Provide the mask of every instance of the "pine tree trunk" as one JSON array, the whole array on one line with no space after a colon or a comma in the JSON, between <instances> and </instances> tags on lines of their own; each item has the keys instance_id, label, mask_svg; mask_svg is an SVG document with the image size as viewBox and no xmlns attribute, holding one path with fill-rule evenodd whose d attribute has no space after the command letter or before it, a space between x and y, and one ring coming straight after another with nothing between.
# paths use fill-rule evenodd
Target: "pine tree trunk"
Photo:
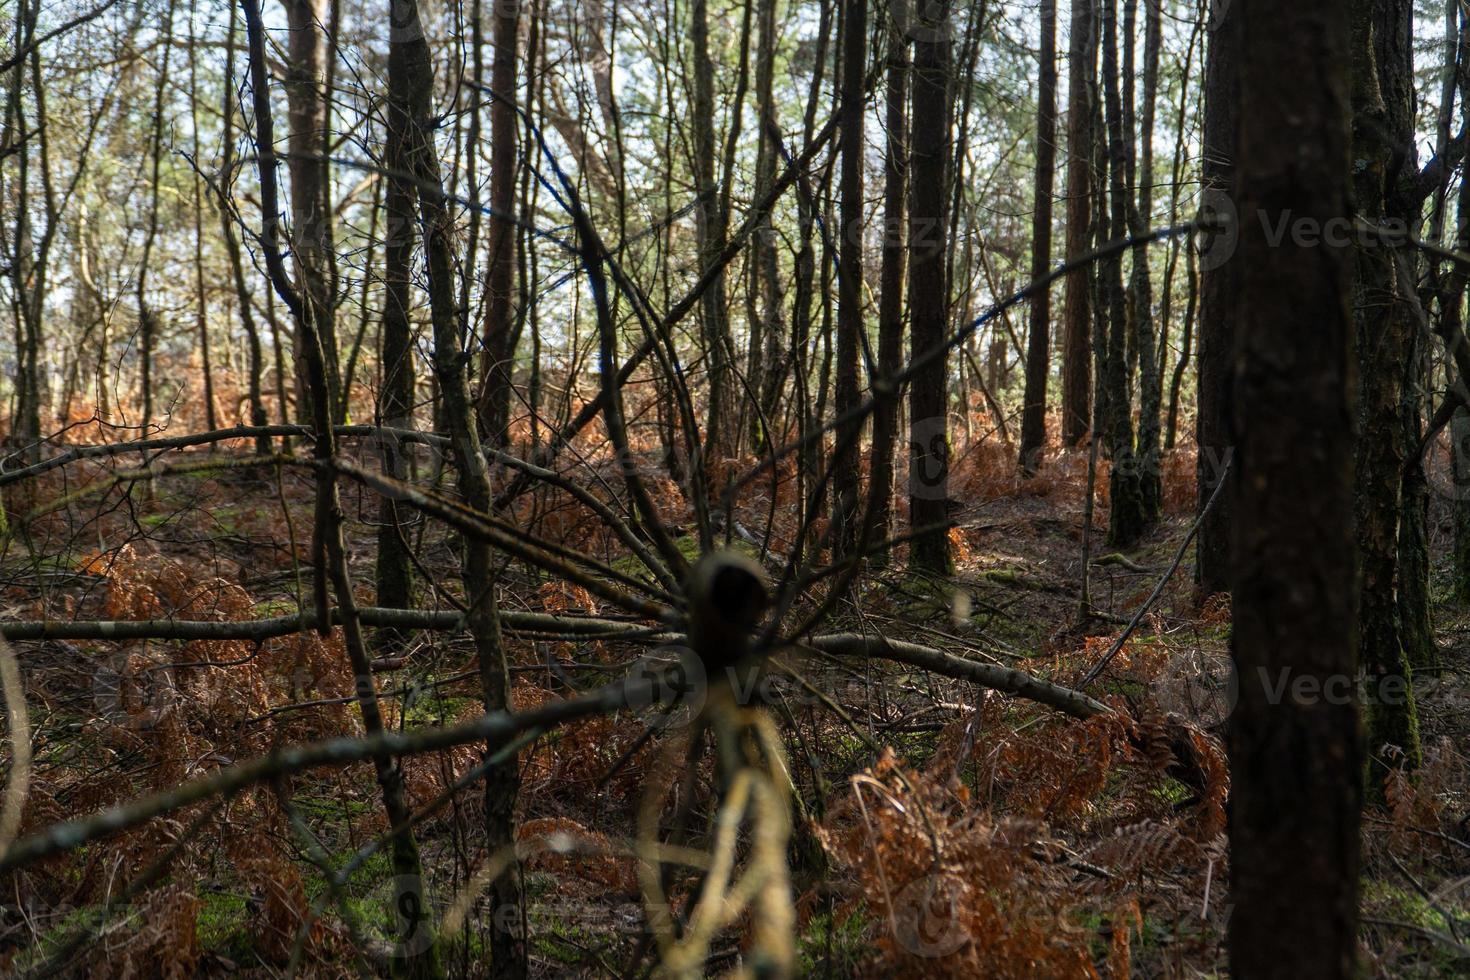
<instances>
[{"instance_id":1,"label":"pine tree trunk","mask_svg":"<svg viewBox=\"0 0 1470 980\"><path fill-rule=\"evenodd\" d=\"M1032 249L1031 276L1034 281L1046 275L1051 265L1052 207L1055 161L1057 75L1055 54L1056 0L1042 0L1040 11L1040 71L1038 84L1037 131L1035 144L1036 172L1033 194ZM1023 474L1032 475L1037 471L1046 440L1047 385L1050 365L1049 337L1051 312L1051 295L1048 287L1031 298L1020 446L1020 468Z\"/></svg>"},{"instance_id":2,"label":"pine tree trunk","mask_svg":"<svg viewBox=\"0 0 1470 980\"><path fill-rule=\"evenodd\" d=\"M1201 215L1223 223L1222 230L1201 233L1199 251L1200 285L1197 422L1197 506L1202 510L1217 488L1233 450L1227 417L1230 362L1239 299L1238 266L1233 260L1237 235L1242 231L1235 215L1236 136L1239 86L1238 10L1232 0L1212 0L1206 66L1202 177L1204 188ZM1201 518L1197 538L1196 582L1201 593L1208 596L1229 589L1230 500L1227 496Z\"/></svg>"},{"instance_id":3,"label":"pine tree trunk","mask_svg":"<svg viewBox=\"0 0 1470 980\"><path fill-rule=\"evenodd\" d=\"M909 304L911 324L911 364L926 357L925 366L913 376L910 391L910 526L914 532L926 532L910 546L910 564L919 570L938 575L952 574L953 562L947 533L950 448L948 430L948 358L942 349L948 328L948 285L945 277L950 116L951 17L949 0L920 5L914 24L915 34L912 93L912 148L909 203Z\"/></svg>"},{"instance_id":4,"label":"pine tree trunk","mask_svg":"<svg viewBox=\"0 0 1470 980\"><path fill-rule=\"evenodd\" d=\"M840 123L841 154L836 355L835 412L839 418L857 408L862 398L859 381L859 348L863 329L863 228L864 86L867 35L866 0L846 0L843 7ZM852 553L858 540L859 490L859 445L863 420L859 418L837 430L832 466L833 518L833 558L839 561Z\"/></svg>"},{"instance_id":5,"label":"pine tree trunk","mask_svg":"<svg viewBox=\"0 0 1470 980\"><path fill-rule=\"evenodd\" d=\"M1089 251L1093 238L1093 170L1094 142L1092 93L1096 66L1097 32L1094 0L1072 0L1068 72L1066 254L1069 261ZM1091 429L1092 345L1092 290L1093 270L1090 266L1070 271L1065 280L1062 405L1063 442L1069 446L1077 446Z\"/></svg>"},{"instance_id":6,"label":"pine tree trunk","mask_svg":"<svg viewBox=\"0 0 1470 980\"><path fill-rule=\"evenodd\" d=\"M881 379L892 379L901 371L903 355L903 309L907 252L904 243L906 222L909 62L908 39L902 29L906 0L891 0L885 95L885 146L883 208L883 230L879 270L878 367ZM883 541L892 535L895 485L895 460L901 392L889 389L874 407L870 466L870 494L874 504L869 520L873 538ZM887 552L874 556L873 565L886 565Z\"/></svg>"},{"instance_id":7,"label":"pine tree trunk","mask_svg":"<svg viewBox=\"0 0 1470 980\"><path fill-rule=\"evenodd\" d=\"M1233 624L1231 645L1239 681L1238 704L1230 720L1232 909L1228 940L1231 976L1341 979L1355 975L1361 788L1353 651L1356 640L1353 581L1351 385L1353 329L1349 301L1353 254L1348 248L1269 241L1269 230L1284 221L1341 222L1350 214L1347 11L1337 0L1234 0L1230 16L1239 20L1239 159L1240 234L1235 264L1240 286L1231 413L1240 444L1231 472Z\"/></svg>"},{"instance_id":8,"label":"pine tree trunk","mask_svg":"<svg viewBox=\"0 0 1470 980\"><path fill-rule=\"evenodd\" d=\"M1398 598L1400 575L1398 561L1402 506L1401 487L1406 452L1403 413L1405 366L1413 354L1415 325L1410 310L1410 293L1417 288L1391 250L1370 240L1359 242L1354 304L1359 362L1356 520L1360 573L1360 653L1366 677L1369 752L1374 761L1368 773L1369 795L1381 799L1385 766L1417 767L1420 757L1418 726ZM1405 151L1412 152L1413 120L1409 38L1410 0L1361 0L1353 10L1353 46L1354 190L1355 208L1370 222L1409 218L1396 186Z\"/></svg>"}]
</instances>

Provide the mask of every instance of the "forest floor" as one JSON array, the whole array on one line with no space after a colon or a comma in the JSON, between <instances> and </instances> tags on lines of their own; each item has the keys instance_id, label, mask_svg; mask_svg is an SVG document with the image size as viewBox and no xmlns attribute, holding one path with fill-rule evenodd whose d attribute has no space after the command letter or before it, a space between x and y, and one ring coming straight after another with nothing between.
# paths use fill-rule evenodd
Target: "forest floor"
<instances>
[{"instance_id":1,"label":"forest floor","mask_svg":"<svg viewBox=\"0 0 1470 980\"><path fill-rule=\"evenodd\" d=\"M789 650L774 658L761 693L783 736L796 797L790 855L803 974L818 976L1223 976L1230 862L1224 835L1229 779L1221 738L1229 718L1228 603L1195 594L1188 555L1134 635L1088 692L1117 710L1087 721L918 670ZM149 975L280 976L295 957L303 975L352 975L354 946L374 971L391 959L392 870L370 844L385 827L370 765L310 773L198 807L22 870L0 902L0 970ZM308 635L265 641L17 643L31 715L35 759L22 833L145 794L292 742L360 732L340 638ZM0 563L6 620L159 618L236 620L285 615L310 602L311 479L307 470L222 468L157 481L116 483L113 470L85 463L6 493L12 531ZM979 447L956 466L958 576L936 583L895 567L866 577L832 629L877 633L1076 686L1164 575L1192 524L1194 458L1182 452L1168 463L1165 518L1141 546L1121 556L1104 547L1105 472L1092 535L1091 618L1079 618L1086 458L1066 455L1029 482L1015 479L1008 449ZM625 976L644 950L640 885L631 853L640 805L652 794L671 795L705 818L714 780L710 761L684 765L688 728L667 726L648 739L648 718L631 712L568 726L523 750L519 819L532 964L537 976ZM1364 814L1363 947L1368 974L1387 977L1463 975L1470 957L1470 611L1449 606L1437 568L1435 620L1445 671L1420 680L1419 714L1427 765L1415 779L1390 781L1387 803ZM374 650L388 722L406 727L457 722L480 713L469 638L424 632L404 646ZM481 862L478 788L440 807L419 830L430 891L441 914L462 896L470 925L442 943L451 973L474 976L499 911L464 889ZM607 682L647 651L604 639L577 644L512 638L515 705L521 709ZM536 493L518 503L517 519L547 537L621 563L614 541L564 500ZM588 593L510 567L502 580L505 609L609 616ZM457 599L457 549L443 532L420 523L407 528L422 570L437 577L420 604L448 610ZM412 805L427 807L481 757L465 747L404 762ZM371 603L376 500L344 490L361 601ZM711 972L733 966L746 938L738 926L714 945ZM770 500L755 496L735 511L743 528L763 527ZM777 500L776 552L796 525L790 500ZM339 894L324 883L356 851L362 863ZM671 485L658 490L675 523L691 519ZM158 864L157 880L134 896L119 889ZM685 900L699 879L673 875L671 897ZM1444 526L1430 522L1435 554L1447 553Z\"/></svg>"}]
</instances>

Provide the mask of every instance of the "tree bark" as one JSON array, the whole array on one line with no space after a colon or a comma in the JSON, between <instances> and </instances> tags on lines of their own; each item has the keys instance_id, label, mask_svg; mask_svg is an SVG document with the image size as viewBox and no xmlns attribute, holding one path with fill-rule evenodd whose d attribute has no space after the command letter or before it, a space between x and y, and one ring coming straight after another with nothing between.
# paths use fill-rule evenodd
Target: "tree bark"
<instances>
[{"instance_id":1,"label":"tree bark","mask_svg":"<svg viewBox=\"0 0 1470 980\"><path fill-rule=\"evenodd\" d=\"M1122 272L1122 255L1113 253L1098 263L1107 301L1108 335L1103 382L1107 390L1107 436L1111 459L1108 544L1121 549L1137 545L1149 523L1141 476L1141 465L1136 452L1128 380L1128 346L1129 318ZM1101 19L1105 115L1109 150L1110 236L1115 241L1128 236L1129 193L1127 179L1127 148L1119 86L1117 0L1103 0Z\"/></svg>"},{"instance_id":2,"label":"tree bark","mask_svg":"<svg viewBox=\"0 0 1470 980\"><path fill-rule=\"evenodd\" d=\"M439 386L442 416L448 426L460 495L468 506L487 515L493 509L493 494L469 388L455 284L454 227L442 187L441 170L431 131L433 78L429 51L414 0L392 0L391 9L398 21L389 53L390 111L402 128L410 166L408 170L416 188L427 268L431 318L434 340L434 367ZM475 642L484 704L488 713L509 707L510 679L496 593L496 574L490 545L481 538L465 538L462 574L469 630ZM515 845L514 812L520 781L518 756L513 755L487 772L484 789L486 849L497 856ZM518 924L509 929L491 929L491 976L509 978L526 976L526 945ZM487 889L497 910L521 909L520 867L514 859ZM486 757L500 750L498 744L486 743Z\"/></svg>"},{"instance_id":3,"label":"tree bark","mask_svg":"<svg viewBox=\"0 0 1470 980\"><path fill-rule=\"evenodd\" d=\"M1097 34L1094 0L1072 0L1068 69L1066 255L1069 260L1089 251L1093 239L1092 214L1094 137L1092 93L1095 82ZM1065 278L1062 404L1063 444L1077 446L1091 429L1091 399L1092 267L1084 267L1071 271Z\"/></svg>"},{"instance_id":4,"label":"tree bark","mask_svg":"<svg viewBox=\"0 0 1470 980\"><path fill-rule=\"evenodd\" d=\"M1211 0L1205 86L1205 114L1201 168L1204 187L1201 215L1225 223L1220 230L1201 232L1199 248L1200 286L1197 398L1197 506L1202 510L1223 477L1225 465L1234 451L1227 418L1230 362L1239 299L1238 266L1232 259L1240 226L1234 205L1239 88L1238 10L1232 0ZM1197 537L1196 583L1204 596L1227 591L1230 578L1231 501L1227 494L1212 511L1202 516Z\"/></svg>"},{"instance_id":5,"label":"tree bark","mask_svg":"<svg viewBox=\"0 0 1470 980\"><path fill-rule=\"evenodd\" d=\"M287 161L291 196L291 239L299 285L322 346L333 421L340 424L345 418L335 327L334 295L335 285L330 274L334 244L326 153L327 92L323 91L327 75L327 0L284 0L289 32L289 60L285 81L288 104L289 152ZM293 340L299 392L305 393L304 359L299 348L303 342L299 329ZM310 419L309 407L302 398L297 410Z\"/></svg>"},{"instance_id":6,"label":"tree bark","mask_svg":"<svg viewBox=\"0 0 1470 980\"><path fill-rule=\"evenodd\" d=\"M935 0L919 6L913 25L915 32L912 102L912 154L909 202L909 305L911 321L911 359L916 360L944 344L948 330L948 285L946 278L948 168L951 103L950 77L952 25L949 0ZM910 547L910 564L921 571L943 576L954 572L947 530L950 449L948 431L948 355L934 358L910 381L910 527L924 533Z\"/></svg>"},{"instance_id":7,"label":"tree bark","mask_svg":"<svg viewBox=\"0 0 1470 980\"><path fill-rule=\"evenodd\" d=\"M1035 147L1036 171L1033 195L1032 248L1031 278L1035 281L1046 275L1051 266L1052 211L1055 159L1057 74L1055 52L1056 0L1042 0L1040 8L1040 59L1038 87L1037 130ZM1051 310L1051 288L1045 288L1031 298L1031 303L1020 446L1020 468L1023 474L1032 475L1037 471L1046 440L1047 383L1050 365L1049 337Z\"/></svg>"},{"instance_id":8,"label":"tree bark","mask_svg":"<svg viewBox=\"0 0 1470 980\"><path fill-rule=\"evenodd\" d=\"M517 141L519 122L515 108L521 0L499 0L491 5L495 12L491 77L493 97L490 108L491 152L490 194L487 244L488 262L485 283L484 351L481 364L482 390L480 412L486 438L494 449L508 446L514 363L515 309L516 224L514 218L517 165Z\"/></svg>"},{"instance_id":9,"label":"tree bark","mask_svg":"<svg viewBox=\"0 0 1470 980\"><path fill-rule=\"evenodd\" d=\"M863 229L864 83L867 55L866 0L845 0L843 11L840 123L841 156L836 357L835 411L838 417L853 411L860 403L859 358L863 320ZM839 561L852 553L858 539L859 489L859 443L863 419L858 418L838 429L832 466L833 528L833 559Z\"/></svg>"},{"instance_id":10,"label":"tree bark","mask_svg":"<svg viewBox=\"0 0 1470 980\"><path fill-rule=\"evenodd\" d=\"M1417 719L1398 603L1399 573L1398 556L1405 449L1403 410L1405 367L1413 352L1415 327L1408 296L1416 287L1389 247L1368 239L1359 243L1354 303L1359 361L1358 428L1355 513L1360 567L1360 651L1366 676L1369 752L1374 763L1367 776L1370 796L1381 797L1385 765L1415 768L1420 759ZM1352 100L1355 209L1370 222L1409 221L1408 203L1399 191L1400 168L1412 164L1413 128L1410 0L1355 0L1352 10Z\"/></svg>"},{"instance_id":11,"label":"tree bark","mask_svg":"<svg viewBox=\"0 0 1470 980\"><path fill-rule=\"evenodd\" d=\"M1235 0L1230 14L1239 38L1239 195L1241 220L1236 264L1240 288L1230 415L1240 442L1231 473L1233 626L1231 644L1239 685L1239 702L1230 721L1232 910L1228 940L1231 974L1240 977L1344 978L1355 975L1361 776L1356 700L1353 695L1355 631L1352 524L1352 322L1348 299L1353 255L1344 247L1298 245L1290 236L1273 246L1267 232L1284 221L1344 221L1350 215L1347 10L1336 0Z\"/></svg>"}]
</instances>

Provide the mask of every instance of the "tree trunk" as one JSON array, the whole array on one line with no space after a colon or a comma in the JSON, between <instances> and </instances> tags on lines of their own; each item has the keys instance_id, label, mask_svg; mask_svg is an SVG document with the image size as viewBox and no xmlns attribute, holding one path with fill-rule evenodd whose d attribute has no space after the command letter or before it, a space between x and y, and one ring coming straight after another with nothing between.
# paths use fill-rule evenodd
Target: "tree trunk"
<instances>
[{"instance_id":1,"label":"tree trunk","mask_svg":"<svg viewBox=\"0 0 1470 980\"><path fill-rule=\"evenodd\" d=\"M948 356L942 351L948 329L946 266L948 137L951 121L951 21L949 0L935 0L920 6L914 24L912 151L909 219L911 364L926 358L925 366L914 375L910 389L910 526L914 532L924 532L910 547L911 566L936 575L950 575L954 568L947 531L950 448L948 434Z\"/></svg>"},{"instance_id":2,"label":"tree trunk","mask_svg":"<svg viewBox=\"0 0 1470 980\"><path fill-rule=\"evenodd\" d=\"M1034 281L1046 275L1051 266L1052 208L1055 156L1057 70L1055 54L1056 0L1042 0L1040 11L1040 69L1038 88L1036 151L1036 171L1033 195L1032 246L1031 276ZM1037 471L1046 440L1046 393L1049 370L1049 339L1051 308L1050 288L1045 288L1031 298L1020 448L1020 468L1023 474L1032 475Z\"/></svg>"},{"instance_id":3,"label":"tree trunk","mask_svg":"<svg viewBox=\"0 0 1470 980\"><path fill-rule=\"evenodd\" d=\"M1360 568L1360 653L1367 678L1368 750L1374 763L1368 774L1369 795L1381 798L1385 765L1417 766L1420 756L1417 720L1397 596L1399 581L1398 555L1405 448L1403 410L1405 366L1413 354L1415 329L1408 296L1416 287L1390 249L1366 240L1357 250L1355 301L1359 363L1358 431L1355 512ZM1354 205L1370 223L1410 218L1397 188L1400 170L1414 145L1409 27L1411 11L1409 0L1360 0L1353 6L1353 110Z\"/></svg>"},{"instance_id":4,"label":"tree trunk","mask_svg":"<svg viewBox=\"0 0 1470 980\"><path fill-rule=\"evenodd\" d=\"M516 224L514 220L518 122L515 106L521 0L505 0L491 4L494 11L494 53L491 71L491 87L494 93L490 108L491 152L490 194L487 243L488 261L485 283L484 351L481 364L482 388L480 414L487 440L493 449L508 447L514 359L515 309Z\"/></svg>"},{"instance_id":5,"label":"tree trunk","mask_svg":"<svg viewBox=\"0 0 1470 980\"><path fill-rule=\"evenodd\" d=\"M281 254L272 109L266 71L264 33L258 0L241 0L248 38L250 74L257 131L262 228L260 241L271 283L291 311L302 340L306 381L312 390L314 453L322 468L318 475L313 554L318 569L314 597L323 632L327 629L328 582L340 612L344 645L356 679L357 701L365 733L372 736L385 730L348 565L340 497L331 464L336 449L325 359L306 298L290 280ZM389 849L394 877L394 899L425 907L423 870L406 794L402 770L396 760L385 754L372 760L389 825L394 831ZM395 974L432 980L442 976L431 923L405 922L395 960Z\"/></svg>"},{"instance_id":6,"label":"tree trunk","mask_svg":"<svg viewBox=\"0 0 1470 980\"><path fill-rule=\"evenodd\" d=\"M324 163L327 153L325 138L328 94L323 90L327 74L327 0L285 0L289 34L289 60L285 81L288 102L289 152L287 163L290 180L292 245L300 287L322 346L333 418L339 425L344 419L334 312L334 283L330 274L333 251L332 213ZM299 329L293 341L299 391L305 391L300 345L303 341ZM312 417L304 398L297 408L304 418Z\"/></svg>"},{"instance_id":7,"label":"tree trunk","mask_svg":"<svg viewBox=\"0 0 1470 980\"><path fill-rule=\"evenodd\" d=\"M143 434L147 434L154 412L154 381L153 374L155 350L160 324L156 313L148 302L147 289L153 250L158 234L159 222L161 169L163 152L164 100L168 85L170 47L164 45L154 95L152 131L150 143L150 207L141 260L139 264L136 291L139 320L138 326ZM162 14L161 37L172 37L173 9L169 4Z\"/></svg>"},{"instance_id":8,"label":"tree trunk","mask_svg":"<svg viewBox=\"0 0 1470 980\"><path fill-rule=\"evenodd\" d=\"M1148 246L1138 246L1133 250L1130 289L1131 329L1136 338L1139 368L1138 386L1139 396L1138 462L1144 516L1149 523L1156 521L1162 509L1161 450L1161 362L1156 344L1153 298ZM1152 210L1153 142L1161 42L1161 0L1145 0L1146 12L1142 105L1139 119L1137 185L1136 196L1129 199L1129 226L1132 236L1141 237L1148 232ZM1133 137L1128 134L1130 148Z\"/></svg>"},{"instance_id":9,"label":"tree trunk","mask_svg":"<svg viewBox=\"0 0 1470 980\"><path fill-rule=\"evenodd\" d=\"M694 85L691 126L693 138L695 190L698 195L697 228L701 270L713 264L724 243L719 187L716 181L717 144L715 131L714 68L709 49L708 0L692 0L690 37L693 47ZM733 380L730 376L729 352L730 344L724 272L714 278L701 300L701 308L708 379L708 406L703 454L711 478L710 493L718 493L724 486L718 475L738 433L734 419Z\"/></svg>"},{"instance_id":10,"label":"tree trunk","mask_svg":"<svg viewBox=\"0 0 1470 980\"><path fill-rule=\"evenodd\" d=\"M263 350L258 326L253 311L230 201L231 188L233 183L235 139L233 125L236 95L235 60L238 6L232 2L226 40L226 61L221 106L223 151L217 201L222 234L242 325L245 329L248 354L247 398L250 409L250 423L255 426L264 426L269 423L262 392L262 379L264 371ZM257 436L254 450L262 456L271 453L271 439L265 436Z\"/></svg>"},{"instance_id":11,"label":"tree trunk","mask_svg":"<svg viewBox=\"0 0 1470 980\"><path fill-rule=\"evenodd\" d=\"M1350 213L1347 12L1337 0L1303 0L1289 5L1261 0L1234 0L1239 23L1239 196L1241 216L1237 265L1240 299L1231 406L1239 450L1231 472L1233 627L1231 639L1240 696L1230 723L1232 912L1228 939L1231 974L1242 977L1342 978L1354 976L1359 853L1360 753L1355 700L1351 387L1353 328L1348 300L1352 258L1349 248L1268 241L1269 230L1286 221L1344 221Z\"/></svg>"},{"instance_id":12,"label":"tree trunk","mask_svg":"<svg viewBox=\"0 0 1470 980\"><path fill-rule=\"evenodd\" d=\"M1072 0L1068 74L1066 248L1067 259L1074 259L1090 249L1093 237L1092 214L1094 137L1092 93L1095 77L1097 34L1094 0ZM1091 399L1092 267L1084 267L1069 272L1065 281L1062 412L1063 440L1067 446L1077 446L1091 429Z\"/></svg>"},{"instance_id":13,"label":"tree trunk","mask_svg":"<svg viewBox=\"0 0 1470 980\"><path fill-rule=\"evenodd\" d=\"M859 378L859 349L863 329L863 230L864 84L867 39L866 0L845 0L843 11L840 123L841 154L837 315L835 409L838 418L855 410L861 401ZM859 444L863 419L858 418L838 429L832 466L833 524L833 558L838 561L853 553L858 537L859 491Z\"/></svg>"},{"instance_id":14,"label":"tree trunk","mask_svg":"<svg viewBox=\"0 0 1470 980\"><path fill-rule=\"evenodd\" d=\"M903 367L903 304L907 253L903 233L906 223L909 62L908 39L901 27L907 17L904 0L891 0L885 90L886 139L884 164L883 223L880 263L878 327L878 370L881 380L893 379ZM895 473L894 451L897 441L900 392L890 391L874 406L869 471L874 509L869 518L872 538L884 541L892 535ZM874 556L873 565L885 565L888 557L886 550Z\"/></svg>"},{"instance_id":15,"label":"tree trunk","mask_svg":"<svg viewBox=\"0 0 1470 980\"><path fill-rule=\"evenodd\" d=\"M1113 253L1098 263L1107 299L1108 339L1103 382L1107 390L1107 435L1111 458L1108 544L1121 549L1137 544L1149 524L1141 477L1141 465L1136 455L1128 381L1128 341L1129 319L1122 273L1122 255ZM1109 145L1110 237L1116 241L1128 235L1129 193L1127 183L1127 152L1119 87L1118 55L1117 0L1103 0L1101 23L1106 125Z\"/></svg>"},{"instance_id":16,"label":"tree trunk","mask_svg":"<svg viewBox=\"0 0 1470 980\"><path fill-rule=\"evenodd\" d=\"M431 129L433 78L429 52L414 0L393 0L393 15L403 18L390 45L390 113L402 130L419 201L419 214L426 257L436 376L442 401L441 411L449 429L460 495L469 507L489 514L493 505L489 470L482 448L467 378L467 358L461 342L461 320L456 301L453 220L447 206ZM509 707L510 679L496 596L496 576L491 549L482 539L465 538L462 575L467 611L466 624L476 646L485 711L503 711ZM486 774L484 792L486 848L493 856L514 848L514 809L520 781L518 756L512 755ZM491 929L491 970L494 977L525 977L527 951L517 922L511 929ZM521 909L520 865L513 859L509 867L487 889L496 910ZM503 747L487 742L486 757Z\"/></svg>"},{"instance_id":17,"label":"tree trunk","mask_svg":"<svg viewBox=\"0 0 1470 980\"><path fill-rule=\"evenodd\" d=\"M1223 223L1221 230L1202 232L1199 248L1200 290L1198 351L1197 446L1197 507L1202 511L1224 475L1224 468L1234 451L1227 418L1230 362L1239 298L1238 265L1233 261L1236 239L1241 230L1234 203L1240 54L1237 49L1239 12L1232 0L1211 0L1205 87L1205 114L1201 168L1204 187L1201 215ZM1229 589L1230 500L1227 495L1201 517L1197 538L1196 582L1201 594L1209 595Z\"/></svg>"}]
</instances>

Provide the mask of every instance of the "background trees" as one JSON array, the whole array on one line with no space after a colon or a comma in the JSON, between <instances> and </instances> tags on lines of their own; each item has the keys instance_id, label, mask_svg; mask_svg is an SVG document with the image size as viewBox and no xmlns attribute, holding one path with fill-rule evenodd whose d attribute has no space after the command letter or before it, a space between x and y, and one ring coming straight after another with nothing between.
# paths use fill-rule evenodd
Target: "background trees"
<instances>
[{"instance_id":1,"label":"background trees","mask_svg":"<svg viewBox=\"0 0 1470 980\"><path fill-rule=\"evenodd\" d=\"M26 967L75 961L117 915L174 923L176 959L211 967L196 884L247 893L261 961L432 975L549 973L548 930L530 911L593 863L600 891L576 897L633 925L577 963L789 970L807 962L884 975L943 959L960 975L1122 968L1145 920L1176 926L1190 907L1191 963L1214 970L1228 887L1258 903L1236 931L1237 972L1343 973L1351 955L1360 785L1390 840L1361 867L1377 883L1460 872L1436 847L1457 848L1458 754L1437 737L1464 727L1442 680L1469 584L1464 307L1470 220L1462 128L1469 88L1462 6L1364 0L1344 8L1175 0L976 2L799 0L177 3L21 3L0 13L0 288L11 323L0 342L3 623L37 720L29 802L0 811L0 869L51 915L86 910L56 943L35 941L37 913L0 908L0 954L25 946ZM1282 693L1360 674L1369 741L1353 740L1353 701L1318 712ZM948 934L912 917L947 904L960 942L914 949ZM1294 915L1311 948L1284 952L1266 932ZM127 955L140 972L156 966L148 930L130 931ZM1415 941L1459 949L1457 910ZM102 866L127 869L124 891L102 887Z\"/></svg>"}]
</instances>

